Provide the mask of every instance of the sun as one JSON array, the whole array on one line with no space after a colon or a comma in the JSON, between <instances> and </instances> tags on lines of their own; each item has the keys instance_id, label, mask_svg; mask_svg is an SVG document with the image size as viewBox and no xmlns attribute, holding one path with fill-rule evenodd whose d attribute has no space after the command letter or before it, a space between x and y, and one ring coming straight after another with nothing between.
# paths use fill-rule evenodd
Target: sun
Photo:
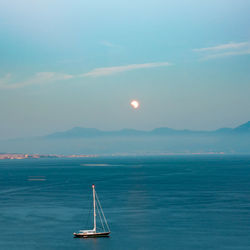
<instances>
[{"instance_id":1,"label":"sun","mask_svg":"<svg viewBox=\"0 0 250 250\"><path fill-rule=\"evenodd\" d=\"M137 100L132 100L130 103L130 105L133 107L131 108L138 109L140 105L140 104Z\"/></svg>"}]
</instances>

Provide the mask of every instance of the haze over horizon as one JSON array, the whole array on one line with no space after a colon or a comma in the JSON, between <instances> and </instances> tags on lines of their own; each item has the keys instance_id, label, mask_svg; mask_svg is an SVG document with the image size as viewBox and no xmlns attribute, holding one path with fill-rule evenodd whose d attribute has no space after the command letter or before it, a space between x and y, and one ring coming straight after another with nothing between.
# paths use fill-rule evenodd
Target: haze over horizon
<instances>
[{"instance_id":1,"label":"haze over horizon","mask_svg":"<svg viewBox=\"0 0 250 250\"><path fill-rule=\"evenodd\" d=\"M176 1L165 0L147 1L137 0L132 3L122 0L92 1L38 0L21 0L0 1L0 65L0 139L45 135L78 127L87 127L105 130L116 130L127 128L146 130L162 127L177 129L204 130L213 130L226 127L233 128L249 121L250 105L250 76L249 72L250 60L250 2L244 0L198 1L194 0ZM140 106L136 111L130 107L130 103L134 98L140 102Z\"/></svg>"}]
</instances>

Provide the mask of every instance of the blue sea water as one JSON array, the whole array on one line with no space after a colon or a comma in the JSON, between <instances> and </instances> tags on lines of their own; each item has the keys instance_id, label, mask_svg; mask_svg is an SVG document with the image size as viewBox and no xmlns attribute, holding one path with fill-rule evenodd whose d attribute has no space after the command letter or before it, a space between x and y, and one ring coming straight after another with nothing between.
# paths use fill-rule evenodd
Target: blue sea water
<instances>
[{"instance_id":1,"label":"blue sea water","mask_svg":"<svg viewBox=\"0 0 250 250\"><path fill-rule=\"evenodd\" d=\"M250 156L170 156L168 157L130 157L62 159L4 160L0 161L0 249L8 250L15 249L86 249L101 250L137 249L202 250L213 249L250 250ZM89 210L91 203L92 182L96 185L97 192L112 232L110 238L82 239L73 238L72 233L80 229L85 229L88 217L91 226L91 216L89 219Z\"/></svg>"}]
</instances>

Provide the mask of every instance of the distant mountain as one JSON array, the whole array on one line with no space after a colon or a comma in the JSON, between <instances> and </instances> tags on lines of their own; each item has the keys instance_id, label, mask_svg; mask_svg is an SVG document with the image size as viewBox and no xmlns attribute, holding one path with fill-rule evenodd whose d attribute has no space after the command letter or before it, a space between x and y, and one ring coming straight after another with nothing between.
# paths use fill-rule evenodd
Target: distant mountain
<instances>
[{"instance_id":1,"label":"distant mountain","mask_svg":"<svg viewBox=\"0 0 250 250\"><path fill-rule=\"evenodd\" d=\"M246 154L250 154L250 121L235 128L223 128L212 131L177 130L166 127L157 128L149 131L130 129L125 129L113 131L104 131L93 128L88 128L76 127L66 131L54 133L46 136L15 139L0 141L0 152L5 152L12 153L17 152L27 154L57 154L70 155L80 154L117 155L115 154L124 155L131 154L135 155L160 154L199 154L205 153Z\"/></svg>"},{"instance_id":2,"label":"distant mountain","mask_svg":"<svg viewBox=\"0 0 250 250\"><path fill-rule=\"evenodd\" d=\"M62 132L56 132L45 137L49 139L52 138L52 139L61 138L74 138L79 137L77 138L88 137L122 137L127 136L131 137L144 136L150 136L175 135L179 133L183 134L183 131L179 130L176 130L164 127L165 128L158 128L151 131L146 131L131 129L125 129L114 131L104 131L93 128L76 127L69 130ZM186 130L185 133L191 133L191 131Z\"/></svg>"},{"instance_id":3,"label":"distant mountain","mask_svg":"<svg viewBox=\"0 0 250 250\"><path fill-rule=\"evenodd\" d=\"M219 133L224 134L229 133L233 131L233 129L231 128L222 128L218 129L213 132L217 133L221 134Z\"/></svg>"},{"instance_id":4,"label":"distant mountain","mask_svg":"<svg viewBox=\"0 0 250 250\"><path fill-rule=\"evenodd\" d=\"M248 122L241 125L233 129L234 132L243 133L250 133L250 121L248 121Z\"/></svg>"},{"instance_id":5,"label":"distant mountain","mask_svg":"<svg viewBox=\"0 0 250 250\"><path fill-rule=\"evenodd\" d=\"M153 135L169 135L179 133L181 132L181 130L177 130L166 127L163 127L154 129L152 131L148 132ZM188 133L191 131L187 131Z\"/></svg>"},{"instance_id":6,"label":"distant mountain","mask_svg":"<svg viewBox=\"0 0 250 250\"><path fill-rule=\"evenodd\" d=\"M179 130L173 129L166 127L157 128L150 131L137 130L133 129L125 129L114 131L104 131L92 128L75 127L69 130L61 132L57 132L46 136L45 138L49 139L72 138L81 138L104 137L119 137L128 136L132 137L143 136L159 136L194 135L220 135L240 133L250 133L250 121L233 129L231 128L223 128L212 131L203 131L183 130Z\"/></svg>"},{"instance_id":7,"label":"distant mountain","mask_svg":"<svg viewBox=\"0 0 250 250\"><path fill-rule=\"evenodd\" d=\"M100 136L104 133L103 132L99 130L94 128L89 128L75 127L71 129L63 132L58 132L51 134L47 136L46 137L46 138L50 138L54 139L59 138L66 138L83 137L93 137Z\"/></svg>"}]
</instances>

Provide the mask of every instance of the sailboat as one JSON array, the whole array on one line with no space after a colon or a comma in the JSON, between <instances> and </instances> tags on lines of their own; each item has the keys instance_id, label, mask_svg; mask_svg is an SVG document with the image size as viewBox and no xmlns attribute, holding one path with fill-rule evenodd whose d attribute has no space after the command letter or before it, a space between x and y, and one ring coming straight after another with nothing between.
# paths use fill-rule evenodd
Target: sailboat
<instances>
[{"instance_id":1,"label":"sailboat","mask_svg":"<svg viewBox=\"0 0 250 250\"><path fill-rule=\"evenodd\" d=\"M79 230L79 232L75 233L73 233L74 237L79 238L98 237L109 237L110 231L106 218L103 211L99 200L97 194L95 190L95 186L93 183L92 187L93 193L93 229L91 230ZM102 228L101 231L97 230L96 221L96 211L97 211L99 216Z\"/></svg>"}]
</instances>

